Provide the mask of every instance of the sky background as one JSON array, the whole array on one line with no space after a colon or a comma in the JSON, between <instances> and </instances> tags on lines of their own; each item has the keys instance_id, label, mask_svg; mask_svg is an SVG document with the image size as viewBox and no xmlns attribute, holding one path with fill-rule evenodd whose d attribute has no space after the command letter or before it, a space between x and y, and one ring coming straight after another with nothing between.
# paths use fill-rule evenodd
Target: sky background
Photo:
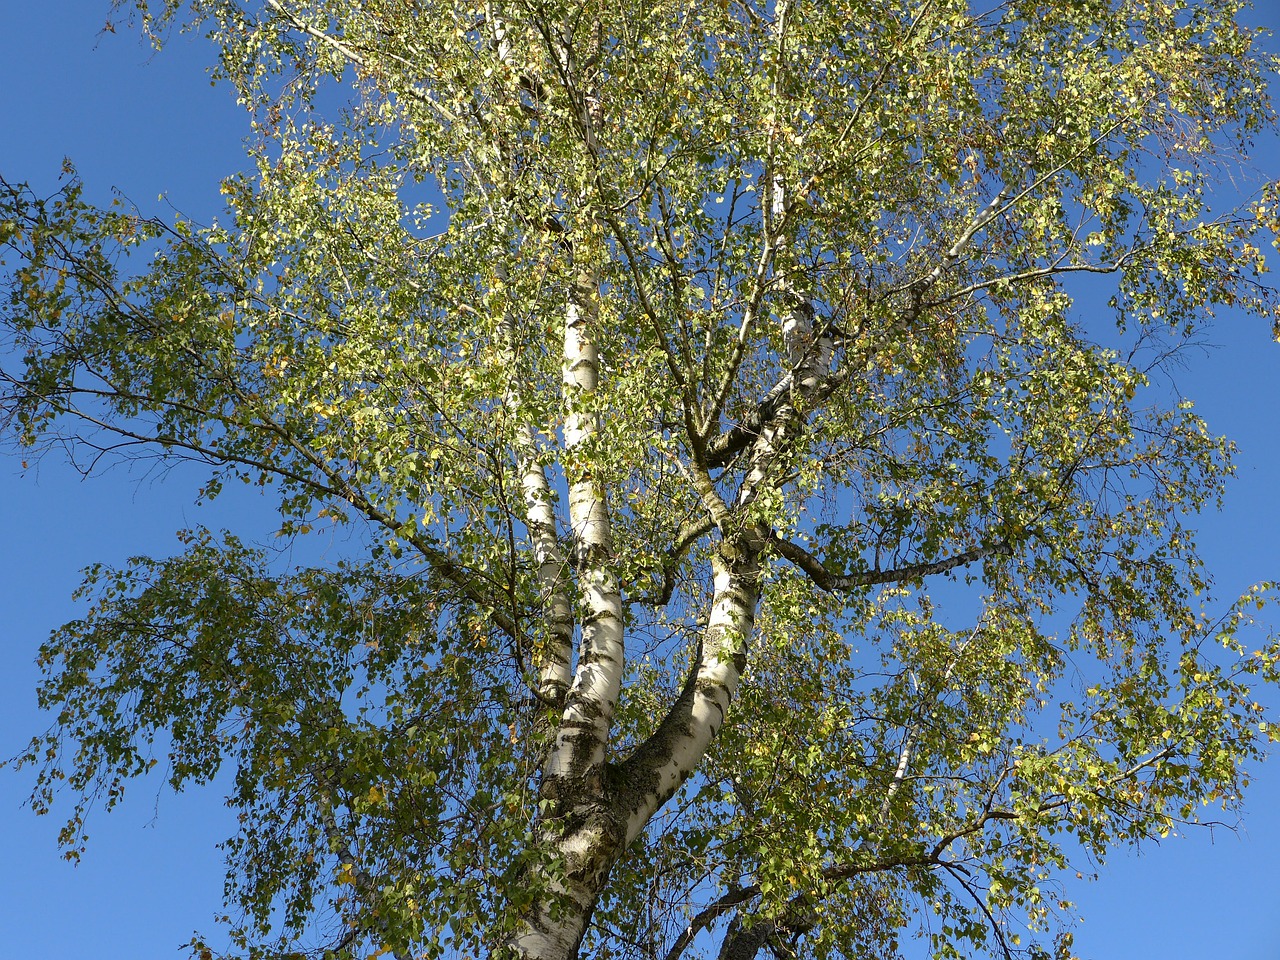
<instances>
[{"instance_id":1,"label":"sky background","mask_svg":"<svg viewBox=\"0 0 1280 960\"><path fill-rule=\"evenodd\" d=\"M76 162L91 201L105 202L115 187L149 214L183 213L204 221L220 210L219 179L243 167L241 144L247 121L226 88L212 86L204 72L212 50L201 38L177 37L157 56L128 29L103 33L109 0L0 0L0 175L52 192L64 156ZM48 960L164 960L177 957L196 929L211 932L221 901L223 870L216 844L235 828L216 791L165 793L156 782L134 783L121 810L92 819L89 850L77 867L62 861L56 843L59 817L37 818L22 806L31 776L0 769L0 955ZM85 564L177 552L176 531L191 524L262 531L270 523L271 501L229 489L210 509L191 506L201 474L191 467L160 476L120 468L85 482L55 459L24 472L15 458L0 457L0 755L12 756L48 724L35 707L35 651L50 629L78 615L71 596ZM1076 933L1076 951L1096 960L1151 956L1177 960L1215 956L1244 960L1280 960L1280 757L1257 771L1240 830L1203 831L1144 848L1142 858L1120 851L1094 882L1069 889L1087 917ZM1223 598L1235 597L1256 580L1280 577L1280 419L1280 350L1261 321L1230 317L1213 332L1214 348L1192 356L1176 381L1216 431L1237 439L1241 452L1225 510L1201 519L1203 553ZM1280 142L1260 143L1255 160L1270 176L1280 176ZM1253 14L1254 23L1280 29L1280 0L1264 0Z\"/></svg>"}]
</instances>

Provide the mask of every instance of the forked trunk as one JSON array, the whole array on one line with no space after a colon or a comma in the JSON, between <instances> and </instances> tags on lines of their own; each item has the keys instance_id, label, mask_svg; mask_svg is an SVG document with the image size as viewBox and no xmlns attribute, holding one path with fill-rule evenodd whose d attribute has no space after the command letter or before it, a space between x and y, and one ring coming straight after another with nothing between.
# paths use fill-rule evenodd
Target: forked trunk
<instances>
[{"instance_id":1,"label":"forked trunk","mask_svg":"<svg viewBox=\"0 0 1280 960\"><path fill-rule=\"evenodd\" d=\"M517 930L498 956L531 960L566 960L576 957L597 901L618 858L698 766L723 723L739 684L759 597L758 553L749 550L746 555L715 559L715 592L699 659L680 697L652 735L606 775L598 778L591 756L575 770L563 771L550 764L542 791L554 812L543 821L543 864L555 863L555 872L543 867L535 879L539 894L525 907Z\"/></svg>"}]
</instances>

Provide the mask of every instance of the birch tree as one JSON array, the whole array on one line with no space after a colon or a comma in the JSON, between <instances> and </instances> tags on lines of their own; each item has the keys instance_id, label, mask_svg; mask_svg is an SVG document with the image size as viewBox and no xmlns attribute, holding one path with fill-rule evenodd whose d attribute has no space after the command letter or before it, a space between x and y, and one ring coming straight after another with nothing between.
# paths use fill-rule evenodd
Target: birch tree
<instances>
[{"instance_id":1,"label":"birch tree","mask_svg":"<svg viewBox=\"0 0 1280 960\"><path fill-rule=\"evenodd\" d=\"M1164 380L1164 366L1224 308L1271 317L1261 246L1277 225L1277 190L1247 171L1251 138L1273 129L1268 70L1234 0L1081 0L1073 3L825 0L157 0L117 11L155 38L181 26L209 33L220 56L214 73L247 109L246 170L223 181L226 210L213 225L151 218L122 202L96 207L71 168L53 197L4 180L0 208L6 287L3 415L27 457L63 450L87 473L119 457L195 461L208 469L199 500L241 481L274 490L283 538L342 530L341 561L288 567L242 532L189 529L181 554L86 570L83 616L55 631L40 653L51 730L30 744L37 813L70 795L64 843L77 856L90 808L116 805L131 779L158 765L175 789L217 780L240 819L228 844L227 927L190 945L195 957L615 957L900 956L915 935L934 956L1072 957L1070 885L1082 865L1236 805L1270 734L1254 689L1278 679L1275 641L1245 635L1265 587L1230 608L1200 604L1211 580L1195 553L1194 515L1218 502L1232 450ZM1215 200L1227 175L1252 193L1241 208Z\"/></svg>"}]
</instances>

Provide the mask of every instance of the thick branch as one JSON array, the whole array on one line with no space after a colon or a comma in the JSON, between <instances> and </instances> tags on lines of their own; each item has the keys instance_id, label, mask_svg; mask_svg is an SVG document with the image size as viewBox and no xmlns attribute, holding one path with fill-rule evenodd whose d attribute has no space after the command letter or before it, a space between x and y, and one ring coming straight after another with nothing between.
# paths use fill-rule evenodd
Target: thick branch
<instances>
[{"instance_id":1,"label":"thick branch","mask_svg":"<svg viewBox=\"0 0 1280 960\"><path fill-rule=\"evenodd\" d=\"M887 570L876 570L845 574L834 574L820 561L799 545L774 534L770 541L778 553L802 571L821 589L828 592L838 592L870 585L904 582L952 570L991 556L1012 556L1012 547L1006 540L991 546L975 548L937 561L912 564Z\"/></svg>"},{"instance_id":2,"label":"thick branch","mask_svg":"<svg viewBox=\"0 0 1280 960\"><path fill-rule=\"evenodd\" d=\"M760 593L759 557L748 551L734 557L734 547L726 543L721 550L726 555L714 557L714 596L698 659L687 683L656 731L617 769L615 801L626 826L626 843L631 843L653 816L697 767L724 722L746 665L746 644L752 632Z\"/></svg>"},{"instance_id":3,"label":"thick branch","mask_svg":"<svg viewBox=\"0 0 1280 960\"><path fill-rule=\"evenodd\" d=\"M706 447L706 465L712 469L724 467L755 440L764 424L774 416L784 400L789 397L792 378L788 373L776 383L759 402L754 410L750 411L741 423L716 436Z\"/></svg>"},{"instance_id":4,"label":"thick branch","mask_svg":"<svg viewBox=\"0 0 1280 960\"><path fill-rule=\"evenodd\" d=\"M699 520L686 522L677 534L674 543L663 559L660 568L662 576L662 590L656 594L648 594L627 600L628 605L634 604L657 607L664 606L670 602L675 590L677 572L690 547L708 533L715 528L716 524L709 516Z\"/></svg>"},{"instance_id":5,"label":"thick branch","mask_svg":"<svg viewBox=\"0 0 1280 960\"><path fill-rule=\"evenodd\" d=\"M762 891L758 885L753 884L725 894L695 915L665 955L664 960L678 960L700 932L711 926L718 919L738 906L761 896ZM832 882L839 882L860 875L886 872L913 867L928 867L941 865L941 861L930 857L916 856L889 859L861 865L846 864L827 868L822 873L823 878ZM790 912L808 903L808 899L801 895L791 901Z\"/></svg>"}]
</instances>

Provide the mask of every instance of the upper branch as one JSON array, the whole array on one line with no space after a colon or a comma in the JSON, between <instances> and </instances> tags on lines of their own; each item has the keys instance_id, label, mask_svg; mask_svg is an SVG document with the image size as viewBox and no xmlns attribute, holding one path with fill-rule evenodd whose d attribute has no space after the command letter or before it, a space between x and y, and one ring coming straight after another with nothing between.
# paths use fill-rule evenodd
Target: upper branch
<instances>
[{"instance_id":1,"label":"upper branch","mask_svg":"<svg viewBox=\"0 0 1280 960\"><path fill-rule=\"evenodd\" d=\"M805 573L818 587L827 592L839 592L869 585L902 582L949 571L994 555L1011 556L1013 552L1011 544L1003 540L993 545L975 548L940 560L911 564L887 570L875 570L844 574L833 573L820 561L802 547L775 534L770 541L778 553Z\"/></svg>"}]
</instances>

